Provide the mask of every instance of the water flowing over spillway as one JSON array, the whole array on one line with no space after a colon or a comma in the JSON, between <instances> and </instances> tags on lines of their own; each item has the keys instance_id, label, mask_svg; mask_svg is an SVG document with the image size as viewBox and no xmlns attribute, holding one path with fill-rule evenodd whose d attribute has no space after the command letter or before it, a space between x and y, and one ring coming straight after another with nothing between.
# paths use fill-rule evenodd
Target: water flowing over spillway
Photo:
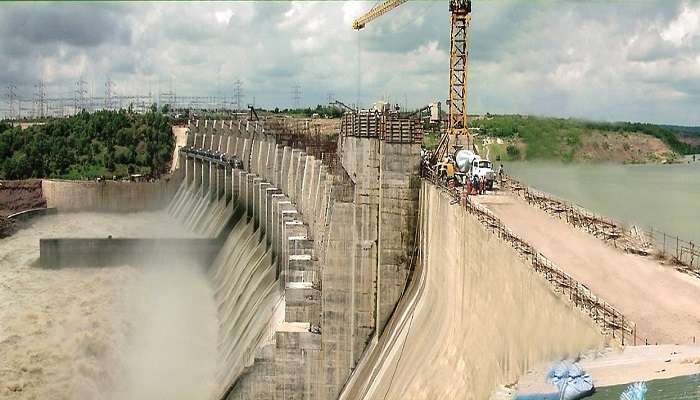
<instances>
[{"instance_id":1,"label":"water flowing over spillway","mask_svg":"<svg viewBox=\"0 0 700 400\"><path fill-rule=\"evenodd\" d=\"M255 351L265 343L271 341L273 331L272 327L283 319L282 292L277 276L277 268L263 227L243 212L242 207L235 199L212 199L208 193L203 194L200 187L183 182L168 208L172 215L203 234L216 235L222 232L227 224L232 227L228 233L224 231L225 239L207 274L214 293L218 319L218 330L217 351L218 355L216 379L218 383L215 395L221 396L243 371L245 366L252 364Z\"/></svg>"}]
</instances>

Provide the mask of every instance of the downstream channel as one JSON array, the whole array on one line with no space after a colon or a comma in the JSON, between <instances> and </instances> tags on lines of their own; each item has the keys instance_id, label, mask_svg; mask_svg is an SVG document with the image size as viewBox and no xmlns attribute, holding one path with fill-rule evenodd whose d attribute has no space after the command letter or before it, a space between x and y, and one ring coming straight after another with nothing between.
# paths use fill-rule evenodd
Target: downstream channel
<instances>
[{"instance_id":1,"label":"downstream channel","mask_svg":"<svg viewBox=\"0 0 700 400\"><path fill-rule=\"evenodd\" d=\"M38 268L39 238L60 237L183 237L192 235L164 212L141 212L130 214L67 213L34 218L30 224L10 237L0 240L0 374L0 398L17 399L105 399L114 400L163 398L184 400L203 398L214 389L216 367L217 319L214 297L206 273L198 266L175 262L160 262L138 267L127 265L99 268L67 268L51 270Z\"/></svg>"}]
</instances>

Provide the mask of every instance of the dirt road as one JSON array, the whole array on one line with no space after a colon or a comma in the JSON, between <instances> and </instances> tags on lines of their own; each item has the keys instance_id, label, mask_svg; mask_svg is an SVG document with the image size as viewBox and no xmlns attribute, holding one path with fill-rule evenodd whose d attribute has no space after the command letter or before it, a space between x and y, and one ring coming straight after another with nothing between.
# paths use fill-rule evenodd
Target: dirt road
<instances>
[{"instance_id":1,"label":"dirt road","mask_svg":"<svg viewBox=\"0 0 700 400\"><path fill-rule=\"evenodd\" d=\"M644 344L646 338L649 344L690 344L695 339L700 340L700 280L663 265L652 259L624 253L552 216L527 204L523 200L507 194L479 196L476 200L489 208L515 233L526 240L542 253L574 278L588 287L597 295L604 299L637 324L638 332L637 344Z\"/></svg>"}]
</instances>

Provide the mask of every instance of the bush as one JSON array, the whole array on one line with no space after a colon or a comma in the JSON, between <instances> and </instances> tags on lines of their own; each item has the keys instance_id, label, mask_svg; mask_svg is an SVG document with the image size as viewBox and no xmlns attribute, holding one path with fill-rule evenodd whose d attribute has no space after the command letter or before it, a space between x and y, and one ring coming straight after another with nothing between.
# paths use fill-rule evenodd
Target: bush
<instances>
[{"instance_id":1,"label":"bush","mask_svg":"<svg viewBox=\"0 0 700 400\"><path fill-rule=\"evenodd\" d=\"M149 171L155 173L166 171L174 148L174 139L171 132L171 122L167 116L160 113L154 112L139 115L122 111L100 111L93 113L82 112L69 118L47 120L45 125L35 125L23 130L0 122L0 179L18 179L52 177L75 179L105 175L125 176L130 171Z\"/></svg>"},{"instance_id":2,"label":"bush","mask_svg":"<svg viewBox=\"0 0 700 400\"><path fill-rule=\"evenodd\" d=\"M521 154L520 149L516 146L512 144L508 144L506 148L506 152L508 156L511 160L516 160L520 159Z\"/></svg>"}]
</instances>

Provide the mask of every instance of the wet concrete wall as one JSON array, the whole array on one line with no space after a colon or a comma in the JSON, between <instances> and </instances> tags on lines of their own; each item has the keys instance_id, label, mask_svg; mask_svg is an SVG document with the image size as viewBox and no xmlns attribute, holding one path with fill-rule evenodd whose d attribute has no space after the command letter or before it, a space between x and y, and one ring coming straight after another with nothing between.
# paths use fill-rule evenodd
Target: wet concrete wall
<instances>
[{"instance_id":1,"label":"wet concrete wall","mask_svg":"<svg viewBox=\"0 0 700 400\"><path fill-rule=\"evenodd\" d=\"M450 205L451 199L429 183L423 183L421 197L421 220L420 261L406 294L380 340L368 349L341 397L345 399L428 399L445 398L488 399L496 386L515 382L518 376L537 363L573 355L601 345L603 340L593 322L555 294L544 279L532 270L513 248L486 229L478 220L457 205Z\"/></svg>"},{"instance_id":2,"label":"wet concrete wall","mask_svg":"<svg viewBox=\"0 0 700 400\"><path fill-rule=\"evenodd\" d=\"M367 345L386 323L405 285L415 233L419 185L409 177L417 175L419 150L417 145L386 144L375 138L345 138L340 144L341 165L335 170L301 150L279 145L273 135L263 134L261 126L253 123L200 121L191 125L191 140L197 147L228 152L243 160L244 170L216 171L210 162L194 157L181 163L188 170L183 182L199 190L200 198L211 198L211 192L231 182L231 194L264 231L277 267L277 281L284 299L281 320L267 314L270 324L256 328L265 339L226 355L247 360L244 364L234 363L223 377L231 382L224 396L231 399L263 398L284 399L335 399ZM234 336L222 339L222 345L236 340Z\"/></svg>"},{"instance_id":3,"label":"wet concrete wall","mask_svg":"<svg viewBox=\"0 0 700 400\"><path fill-rule=\"evenodd\" d=\"M82 181L50 180L42 180L42 190L46 203L46 207L55 208L61 211L87 211L110 212L133 212L158 209L166 206L172 197L178 181L176 176L169 180L161 180L156 182Z\"/></svg>"},{"instance_id":4,"label":"wet concrete wall","mask_svg":"<svg viewBox=\"0 0 700 400\"><path fill-rule=\"evenodd\" d=\"M45 268L84 267L100 267L130 265L146 265L152 262L154 258L185 259L190 260L192 265L208 266L221 246L220 240L212 239L157 239L145 238L141 239L125 238L55 238L53 239L40 239L40 267Z\"/></svg>"}]
</instances>

